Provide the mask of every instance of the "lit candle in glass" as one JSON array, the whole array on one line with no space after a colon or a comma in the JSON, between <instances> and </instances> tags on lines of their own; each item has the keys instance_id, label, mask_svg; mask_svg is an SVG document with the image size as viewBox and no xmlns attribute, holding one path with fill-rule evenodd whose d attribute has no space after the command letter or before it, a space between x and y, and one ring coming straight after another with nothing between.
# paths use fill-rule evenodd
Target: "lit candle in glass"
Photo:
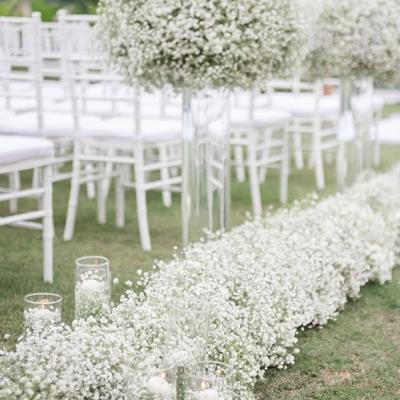
<instances>
[{"instance_id":1,"label":"lit candle in glass","mask_svg":"<svg viewBox=\"0 0 400 400\"><path fill-rule=\"evenodd\" d=\"M165 372L161 372L159 376L155 376L149 379L147 383L147 387L148 391L152 394L163 396L168 396L172 394L172 387L167 381L167 375Z\"/></svg>"},{"instance_id":2,"label":"lit candle in glass","mask_svg":"<svg viewBox=\"0 0 400 400\"><path fill-rule=\"evenodd\" d=\"M202 382L200 391L194 393L194 397L198 400L219 400L219 395L217 389L207 388L207 384L204 382Z\"/></svg>"},{"instance_id":3,"label":"lit candle in glass","mask_svg":"<svg viewBox=\"0 0 400 400\"><path fill-rule=\"evenodd\" d=\"M61 322L61 313L62 297L56 294L48 293L36 293L27 295L24 298L24 314L25 326L32 329L39 328L43 328L43 326Z\"/></svg>"},{"instance_id":4,"label":"lit candle in glass","mask_svg":"<svg viewBox=\"0 0 400 400\"><path fill-rule=\"evenodd\" d=\"M231 379L233 375L233 371L228 365L217 362L205 361L191 365L186 368L187 385L190 393L192 393L192 398L195 400L221 400L219 399L229 400L233 399L233 394L231 384Z\"/></svg>"}]
</instances>

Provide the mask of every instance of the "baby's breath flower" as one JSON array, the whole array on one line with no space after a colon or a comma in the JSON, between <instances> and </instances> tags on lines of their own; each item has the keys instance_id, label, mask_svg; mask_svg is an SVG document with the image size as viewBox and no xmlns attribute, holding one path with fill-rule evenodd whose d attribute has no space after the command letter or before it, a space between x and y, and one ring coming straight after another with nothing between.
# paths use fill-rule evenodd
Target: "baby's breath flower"
<instances>
[{"instance_id":1,"label":"baby's breath flower","mask_svg":"<svg viewBox=\"0 0 400 400\"><path fill-rule=\"evenodd\" d=\"M397 0L323 0L318 8L315 1L303 0L306 17L310 24L308 49L309 53L306 60L305 73L314 77L371 77L381 80L391 80L398 77L398 67L400 63L400 8Z\"/></svg>"},{"instance_id":2,"label":"baby's breath flower","mask_svg":"<svg viewBox=\"0 0 400 400\"><path fill-rule=\"evenodd\" d=\"M185 352L166 353L170 360L165 360L166 346L171 342L167 332L171 326L171 309L180 297L187 304L205 303L210 311L206 354L213 360L227 363L235 369L234 399L256 400L252 390L257 380L263 377L267 368L274 367L282 371L293 364L298 353L298 331L310 327L323 326L335 318L350 298L359 298L362 287L369 281L385 282L391 279L399 251L400 222L394 217L400 208L400 164L393 171L360 183L345 192L306 206L306 201L299 201L290 209L282 209L273 214L247 222L217 239L195 244L185 249L183 255L168 262L157 261L157 269L148 275L139 294L130 288L105 317L74 321L71 327L64 325L51 325L27 332L17 343L15 351L0 351L0 399L137 400L143 398L143 391L150 376L168 361L182 363L191 354L200 353L205 341L190 337L182 338Z\"/></svg>"},{"instance_id":3,"label":"baby's breath flower","mask_svg":"<svg viewBox=\"0 0 400 400\"><path fill-rule=\"evenodd\" d=\"M295 65L300 55L302 32L301 20L298 16L299 8L297 2L292 0L164 0L101 0L99 7L100 20L97 27L105 52L114 68L125 77L128 82L152 88L171 86L177 89L188 87L196 90L208 88L250 88L265 81L274 73L285 73Z\"/></svg>"}]
</instances>

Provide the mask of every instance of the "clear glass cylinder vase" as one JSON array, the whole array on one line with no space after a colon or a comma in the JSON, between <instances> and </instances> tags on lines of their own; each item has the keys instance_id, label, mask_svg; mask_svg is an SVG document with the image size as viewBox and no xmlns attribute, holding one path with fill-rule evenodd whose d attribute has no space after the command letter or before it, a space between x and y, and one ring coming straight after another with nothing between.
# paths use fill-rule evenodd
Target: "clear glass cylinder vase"
<instances>
[{"instance_id":1,"label":"clear glass cylinder vase","mask_svg":"<svg viewBox=\"0 0 400 400\"><path fill-rule=\"evenodd\" d=\"M362 140L356 128L355 123L353 110L354 88L355 90L354 81L348 77L340 80L340 114L338 132L338 137L339 145L337 163L337 179L339 188L342 189L353 184L362 170Z\"/></svg>"},{"instance_id":2,"label":"clear glass cylinder vase","mask_svg":"<svg viewBox=\"0 0 400 400\"><path fill-rule=\"evenodd\" d=\"M227 365L219 362L206 361L204 362L200 362L186 368L186 378L185 382L186 388L186 393L185 400L233 400L232 380L234 371Z\"/></svg>"},{"instance_id":3,"label":"clear glass cylinder vase","mask_svg":"<svg viewBox=\"0 0 400 400\"><path fill-rule=\"evenodd\" d=\"M230 183L229 122L229 93L221 91L204 91L196 93L189 89L183 89L182 127L183 131L182 208L182 232L184 245L197 241L203 236L205 231L215 232L229 229L230 223Z\"/></svg>"},{"instance_id":4,"label":"clear glass cylinder vase","mask_svg":"<svg viewBox=\"0 0 400 400\"><path fill-rule=\"evenodd\" d=\"M360 114L360 132L362 143L362 170L369 170L373 168L374 162L374 142L379 139L377 136L378 132L374 120L375 109L374 100L374 82L372 77L364 77L359 81Z\"/></svg>"},{"instance_id":5,"label":"clear glass cylinder vase","mask_svg":"<svg viewBox=\"0 0 400 400\"><path fill-rule=\"evenodd\" d=\"M88 256L76 259L75 290L75 319L85 319L91 316L98 317L105 315L109 310L111 299L111 281L110 264L108 258L97 256Z\"/></svg>"},{"instance_id":6,"label":"clear glass cylinder vase","mask_svg":"<svg viewBox=\"0 0 400 400\"><path fill-rule=\"evenodd\" d=\"M61 322L62 302L62 297L59 295L51 293L32 293L34 294L29 294L24 297L24 321L25 327L34 330L43 328L49 325L56 324Z\"/></svg>"},{"instance_id":7,"label":"clear glass cylinder vase","mask_svg":"<svg viewBox=\"0 0 400 400\"><path fill-rule=\"evenodd\" d=\"M206 358L210 319L210 305L205 301L195 299L175 298L173 303L169 307L169 323L167 335L165 357L170 365L181 366L196 361L200 361Z\"/></svg>"}]
</instances>

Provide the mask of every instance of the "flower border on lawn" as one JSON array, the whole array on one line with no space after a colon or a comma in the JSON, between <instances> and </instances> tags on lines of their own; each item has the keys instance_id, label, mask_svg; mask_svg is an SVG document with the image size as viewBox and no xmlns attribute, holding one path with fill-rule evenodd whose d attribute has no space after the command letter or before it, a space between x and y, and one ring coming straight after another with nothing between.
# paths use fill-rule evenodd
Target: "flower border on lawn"
<instances>
[{"instance_id":1,"label":"flower border on lawn","mask_svg":"<svg viewBox=\"0 0 400 400\"><path fill-rule=\"evenodd\" d=\"M141 273L138 285L144 288L139 294L130 288L108 315L99 320L75 321L72 327L59 325L43 331L27 332L19 341L14 352L0 352L0 399L138 399L150 372L164 363L169 309L177 297L190 301L206 301L212 309L208 354L210 359L230 364L235 370L235 399L254 400L253 387L269 367L284 368L294 363L298 330L306 326L324 325L336 317L349 298L357 298L363 286L370 281L385 282L391 279L399 248L400 164L390 172L372 177L348 190L319 202L314 199L297 202L291 209L282 209L263 218L248 222L223 235L192 246L169 262L156 262L153 273Z\"/></svg>"}]
</instances>

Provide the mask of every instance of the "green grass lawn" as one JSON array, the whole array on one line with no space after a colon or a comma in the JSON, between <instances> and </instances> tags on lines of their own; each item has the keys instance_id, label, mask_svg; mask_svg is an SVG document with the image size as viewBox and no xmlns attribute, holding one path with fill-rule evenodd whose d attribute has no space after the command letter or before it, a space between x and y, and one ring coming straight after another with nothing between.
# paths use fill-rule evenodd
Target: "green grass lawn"
<instances>
[{"instance_id":1,"label":"green grass lawn","mask_svg":"<svg viewBox=\"0 0 400 400\"><path fill-rule=\"evenodd\" d=\"M61 240L70 185L64 182L54 186L54 206L56 231L55 248L55 282L52 286L42 282L42 247L40 233L11 227L0 227L0 336L11 332L12 338L8 345L13 344L22 327L23 296L28 293L42 291L57 292L63 296L63 320L70 321L73 316L74 259L84 255L102 255L111 259L112 275L123 280L128 279L135 280L137 268L150 269L154 259L168 259L172 254L174 246L179 246L181 238L179 197L175 196L172 208L167 209L162 206L160 193L150 193L148 201L153 249L149 254L142 251L139 244L134 197L133 192L127 192L127 226L122 229L114 227L114 202L111 195L108 205L108 224L97 225L95 201L86 199L85 192L81 193L74 240L66 243ZM400 399L400 275L397 271L393 282L385 286L371 284L364 289L362 300L351 302L335 323L331 322L325 329L308 331L302 335L300 345L302 351L297 360L296 365L285 371L267 371L265 382L260 382L257 391L262 399ZM242 223L251 207L248 183L239 184L233 180L232 191L232 219L234 225ZM290 200L303 197L314 190L313 172L308 170L299 171L293 170L289 182ZM272 171L262 189L264 204L278 205L278 174ZM382 171L400 159L400 147L383 148ZM335 191L334 167L326 166L327 188L321 194L326 195ZM113 297L117 301L120 294L114 289ZM0 205L0 215L5 212L5 205ZM24 183L29 184L30 176L25 176ZM22 208L29 206L23 201Z\"/></svg>"}]
</instances>

